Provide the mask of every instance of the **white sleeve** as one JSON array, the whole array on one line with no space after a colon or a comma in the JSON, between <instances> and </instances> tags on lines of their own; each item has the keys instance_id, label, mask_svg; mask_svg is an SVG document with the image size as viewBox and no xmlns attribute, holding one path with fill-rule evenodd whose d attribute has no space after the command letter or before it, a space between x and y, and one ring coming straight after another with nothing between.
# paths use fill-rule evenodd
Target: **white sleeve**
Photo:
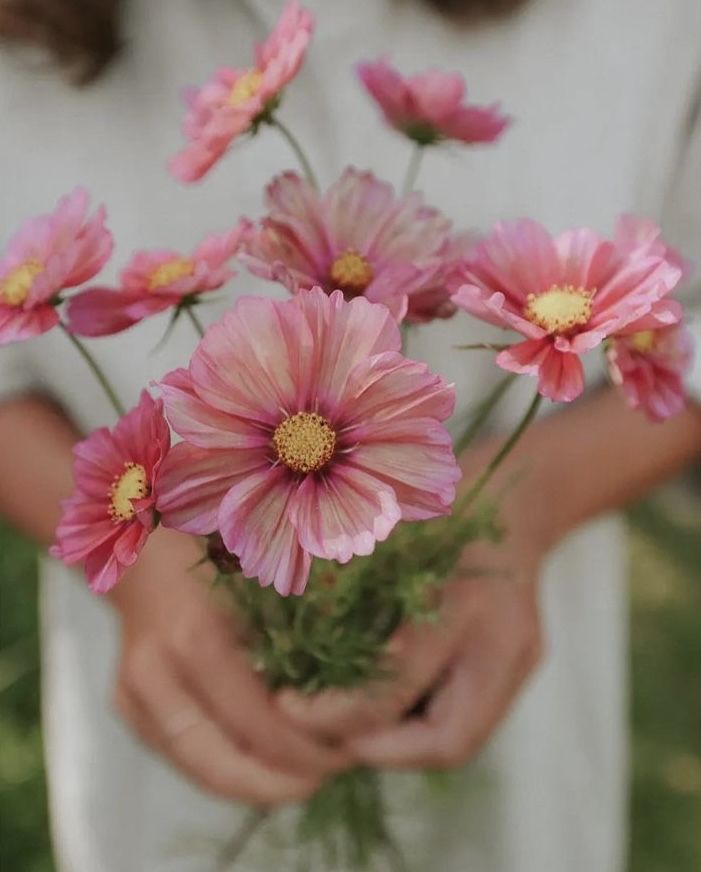
<instances>
[{"instance_id":1,"label":"white sleeve","mask_svg":"<svg viewBox=\"0 0 701 872\"><path fill-rule=\"evenodd\" d=\"M689 389L701 401L701 88L689 119L688 128L689 134L681 149L679 165L666 201L663 219L664 232L667 240L691 260L695 268L689 284L682 293L683 300L688 309L688 323L695 342L695 352L693 368L688 380Z\"/></svg>"}]
</instances>

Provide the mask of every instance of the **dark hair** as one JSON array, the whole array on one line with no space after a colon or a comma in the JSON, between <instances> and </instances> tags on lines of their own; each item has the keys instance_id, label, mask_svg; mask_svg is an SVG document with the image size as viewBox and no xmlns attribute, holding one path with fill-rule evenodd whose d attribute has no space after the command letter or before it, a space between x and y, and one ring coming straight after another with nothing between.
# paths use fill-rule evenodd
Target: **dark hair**
<instances>
[{"instance_id":1,"label":"dark hair","mask_svg":"<svg viewBox=\"0 0 701 872\"><path fill-rule=\"evenodd\" d=\"M117 54L120 46L120 14L124 0L0 0L0 37L7 42L35 45L47 51L61 65L75 83L86 83L95 79ZM491 16L508 13L528 0L423 0L445 15L468 18Z\"/></svg>"}]
</instances>

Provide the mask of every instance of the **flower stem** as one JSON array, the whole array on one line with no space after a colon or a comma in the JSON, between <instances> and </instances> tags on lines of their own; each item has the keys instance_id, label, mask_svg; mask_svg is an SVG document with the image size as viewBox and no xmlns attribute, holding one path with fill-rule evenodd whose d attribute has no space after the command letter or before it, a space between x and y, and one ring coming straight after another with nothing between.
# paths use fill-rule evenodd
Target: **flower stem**
<instances>
[{"instance_id":1,"label":"flower stem","mask_svg":"<svg viewBox=\"0 0 701 872\"><path fill-rule=\"evenodd\" d=\"M301 146L299 142L286 125L285 125L275 116L271 116L269 123L279 131L291 148L302 169L305 176L309 183L317 190L319 189L317 181L310 162Z\"/></svg>"},{"instance_id":2,"label":"flower stem","mask_svg":"<svg viewBox=\"0 0 701 872\"><path fill-rule=\"evenodd\" d=\"M268 810L252 809L245 818L241 826L230 841L226 843L218 855L217 864L217 872L228 872L238 860L256 831L269 816Z\"/></svg>"},{"instance_id":3,"label":"flower stem","mask_svg":"<svg viewBox=\"0 0 701 872\"><path fill-rule=\"evenodd\" d=\"M68 338L85 361L104 391L110 403L118 416L121 417L125 414L125 410L120 401L114 389L97 362L92 355L79 339L73 334L63 322L60 322L60 326Z\"/></svg>"},{"instance_id":4,"label":"flower stem","mask_svg":"<svg viewBox=\"0 0 701 872\"><path fill-rule=\"evenodd\" d=\"M460 436L456 440L454 446L455 455L459 456L472 442L484 425L516 377L514 373L510 373L500 380L490 394L476 408L469 424Z\"/></svg>"},{"instance_id":5,"label":"flower stem","mask_svg":"<svg viewBox=\"0 0 701 872\"><path fill-rule=\"evenodd\" d=\"M195 313L192 306L188 305L189 306L184 307L187 314L196 332L201 339L204 335L204 328L201 322L198 317Z\"/></svg>"},{"instance_id":6,"label":"flower stem","mask_svg":"<svg viewBox=\"0 0 701 872\"><path fill-rule=\"evenodd\" d=\"M401 190L403 198L413 191L417 180L424 152L424 146L417 144L413 150L408 164Z\"/></svg>"},{"instance_id":7,"label":"flower stem","mask_svg":"<svg viewBox=\"0 0 701 872\"><path fill-rule=\"evenodd\" d=\"M454 510L455 514L460 514L470 507L481 493L494 474L518 442L537 414L542 398L537 391L526 412L513 431L469 490L456 502Z\"/></svg>"}]
</instances>

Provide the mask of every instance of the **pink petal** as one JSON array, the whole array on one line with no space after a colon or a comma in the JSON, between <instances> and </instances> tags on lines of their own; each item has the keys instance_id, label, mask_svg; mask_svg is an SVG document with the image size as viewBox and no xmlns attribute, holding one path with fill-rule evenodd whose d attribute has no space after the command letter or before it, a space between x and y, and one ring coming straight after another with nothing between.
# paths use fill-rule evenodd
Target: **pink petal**
<instances>
[{"instance_id":1,"label":"pink petal","mask_svg":"<svg viewBox=\"0 0 701 872\"><path fill-rule=\"evenodd\" d=\"M203 535L216 531L218 513L224 497L231 488L247 476L270 465L258 454L218 450L205 450L183 442L174 447L161 465L155 484L156 506L161 515L163 525L189 533Z\"/></svg>"},{"instance_id":2,"label":"pink petal","mask_svg":"<svg viewBox=\"0 0 701 872\"><path fill-rule=\"evenodd\" d=\"M308 383L299 371L308 372L311 362L308 350L312 345L312 339L295 302L282 303L259 297L243 297L238 300L234 310L226 313L223 319L208 330L191 360L190 369L195 392L207 403L224 412L268 426L276 426L282 414L298 411L299 390Z\"/></svg>"},{"instance_id":3,"label":"pink petal","mask_svg":"<svg viewBox=\"0 0 701 872\"><path fill-rule=\"evenodd\" d=\"M320 409L325 413L331 413L344 395L347 380L354 367L370 356L387 351L400 351L401 341L398 326L385 306L371 303L361 297L346 303L341 292L337 291L328 297L319 287L299 295L295 300L308 324L311 335L311 344L309 352L310 379L309 386L309 400L317 402Z\"/></svg>"},{"instance_id":4,"label":"pink petal","mask_svg":"<svg viewBox=\"0 0 701 872\"><path fill-rule=\"evenodd\" d=\"M244 575L250 578L257 577L262 586L273 584L280 594L302 593L306 585L311 565L311 557L300 545L297 532L290 520L289 509L297 486L283 466L268 467L246 477L231 489L222 502L219 514L219 529L227 549L239 557Z\"/></svg>"},{"instance_id":5,"label":"pink petal","mask_svg":"<svg viewBox=\"0 0 701 872\"><path fill-rule=\"evenodd\" d=\"M296 492L290 506L290 517L297 531L302 547L315 556L347 563L353 555L370 555L377 541L384 541L402 516L393 489L363 470L335 462L329 473L320 478L310 475L306 477Z\"/></svg>"},{"instance_id":6,"label":"pink petal","mask_svg":"<svg viewBox=\"0 0 701 872\"><path fill-rule=\"evenodd\" d=\"M158 384L163 394L168 420L175 431L190 443L201 448L222 449L241 449L262 447L270 443L270 432L260 428L255 421L223 412L203 401L195 391L192 379L188 371L183 369L178 369L166 375Z\"/></svg>"},{"instance_id":7,"label":"pink petal","mask_svg":"<svg viewBox=\"0 0 701 872\"><path fill-rule=\"evenodd\" d=\"M68 325L71 332L80 336L96 337L116 334L134 325L140 319L130 316L126 310L128 299L117 291L104 288L93 288L72 296L67 305L67 313Z\"/></svg>"},{"instance_id":8,"label":"pink petal","mask_svg":"<svg viewBox=\"0 0 701 872\"><path fill-rule=\"evenodd\" d=\"M338 401L339 415L343 416L339 421L347 432L344 437L351 442L371 440L377 428L389 421L406 419L410 420L428 418L443 421L452 415L455 405L455 390L440 377L430 372L426 364L409 360L396 352L387 352L364 359L358 363L351 372L344 392Z\"/></svg>"},{"instance_id":9,"label":"pink petal","mask_svg":"<svg viewBox=\"0 0 701 872\"><path fill-rule=\"evenodd\" d=\"M44 334L57 325L60 319L55 307L47 305L39 305L27 310L16 307L4 306L0 302L0 346L15 342L27 340Z\"/></svg>"},{"instance_id":10,"label":"pink petal","mask_svg":"<svg viewBox=\"0 0 701 872\"><path fill-rule=\"evenodd\" d=\"M343 462L354 469L362 469L392 488L399 503L403 520L421 520L447 514L455 498L455 485L462 475L454 455L450 435L434 419L412 418L408 420L387 421L374 428L370 437L345 457Z\"/></svg>"}]
</instances>

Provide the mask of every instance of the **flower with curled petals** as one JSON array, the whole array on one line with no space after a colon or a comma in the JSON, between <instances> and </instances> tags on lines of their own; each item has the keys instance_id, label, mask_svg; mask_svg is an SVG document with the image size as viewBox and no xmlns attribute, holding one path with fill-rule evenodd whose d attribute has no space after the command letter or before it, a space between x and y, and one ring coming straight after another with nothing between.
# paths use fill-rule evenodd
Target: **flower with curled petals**
<instances>
[{"instance_id":1,"label":"flower with curled petals","mask_svg":"<svg viewBox=\"0 0 701 872\"><path fill-rule=\"evenodd\" d=\"M464 283L452 298L458 307L489 323L521 333L526 339L502 350L497 357L497 364L508 371L538 376L540 394L556 401L571 401L581 394L584 387L584 374L580 356L651 312L654 306L657 320L671 322L678 320L678 303L666 299L681 278L681 270L659 254L651 253L645 247L628 250L602 238L590 229L572 230L553 237L536 221L522 220L498 225L476 248L462 268Z\"/></svg>"},{"instance_id":2,"label":"flower with curled petals","mask_svg":"<svg viewBox=\"0 0 701 872\"><path fill-rule=\"evenodd\" d=\"M165 526L204 536L218 530L227 550L238 557L244 575L274 586L282 595L304 592L313 556L346 562L354 555L369 555L401 519L420 520L449 513L460 474L443 421L453 412L454 390L421 364L401 356L399 329L386 308L359 298L347 302L339 290L330 295L315 287L286 301L243 297L219 323L209 328L186 370L176 370L160 382L169 422L184 440L173 449L160 471L157 507Z\"/></svg>"},{"instance_id":3,"label":"flower with curled petals","mask_svg":"<svg viewBox=\"0 0 701 872\"><path fill-rule=\"evenodd\" d=\"M606 352L610 376L613 382L621 388L630 407L642 410L652 421L663 421L683 411L686 405L685 375L690 371L693 358L693 341L690 333L682 324L657 329L636 329L636 325L632 325L628 332L607 341Z\"/></svg>"},{"instance_id":4,"label":"flower with curled petals","mask_svg":"<svg viewBox=\"0 0 701 872\"><path fill-rule=\"evenodd\" d=\"M163 402L152 398L145 390L138 405L119 420L114 429L100 428L74 447L74 474L76 490L62 505L62 516L56 532L57 543L50 549L50 554L68 564L82 563L91 589L98 593L107 592L118 582L126 570L134 564L156 522L154 485L161 463L170 446L170 432L163 414Z\"/></svg>"},{"instance_id":5,"label":"flower with curled petals","mask_svg":"<svg viewBox=\"0 0 701 872\"><path fill-rule=\"evenodd\" d=\"M422 321L452 312L448 282L454 266L465 252L462 238L451 238L450 223L440 212L425 205L421 194L415 193L402 199L396 197L391 186L371 174L349 167L324 194L318 194L308 182L291 171L280 175L268 186L266 196L269 212L258 230L251 233L244 244L241 259L255 275L284 284L292 293L318 286L328 293L338 289L349 299L364 295L369 301L385 303L397 320Z\"/></svg>"},{"instance_id":6,"label":"flower with curled petals","mask_svg":"<svg viewBox=\"0 0 701 872\"><path fill-rule=\"evenodd\" d=\"M225 153L234 139L250 131L256 132L258 126L269 117L279 103L283 89L297 74L303 62L313 29L313 16L296 0L288 1L277 24L265 41L255 47L253 64L247 68L220 67L202 88L187 89L184 96L188 108L182 130L189 144L168 163L172 174L183 182L193 182L202 178Z\"/></svg>"},{"instance_id":7,"label":"flower with curled petals","mask_svg":"<svg viewBox=\"0 0 701 872\"><path fill-rule=\"evenodd\" d=\"M483 144L495 142L510 124L510 119L502 114L497 105L485 107L465 102L466 92L464 78L458 74L431 70L409 77L404 77L385 60L381 59L373 62L364 62L357 66L358 75L365 88L379 106L388 123L420 146L431 145L452 139L466 144Z\"/></svg>"},{"instance_id":8,"label":"flower with curled petals","mask_svg":"<svg viewBox=\"0 0 701 872\"><path fill-rule=\"evenodd\" d=\"M71 298L67 307L68 326L74 334L91 337L115 334L148 317L169 309L192 305L201 294L220 288L236 273L227 265L237 251L249 227L248 222L242 221L233 230L220 234L212 234L204 239L191 255L185 256L175 251L162 249L138 251L122 271L118 288L88 288Z\"/></svg>"},{"instance_id":9,"label":"flower with curled petals","mask_svg":"<svg viewBox=\"0 0 701 872\"><path fill-rule=\"evenodd\" d=\"M75 287L91 279L100 271L111 255L113 244L112 236L105 226L105 210L102 206L92 216L88 215L89 195L84 189L78 188L59 201L54 212L28 219L10 241L0 261L0 345L36 337L58 325L60 319L55 305L62 290Z\"/></svg>"}]
</instances>

